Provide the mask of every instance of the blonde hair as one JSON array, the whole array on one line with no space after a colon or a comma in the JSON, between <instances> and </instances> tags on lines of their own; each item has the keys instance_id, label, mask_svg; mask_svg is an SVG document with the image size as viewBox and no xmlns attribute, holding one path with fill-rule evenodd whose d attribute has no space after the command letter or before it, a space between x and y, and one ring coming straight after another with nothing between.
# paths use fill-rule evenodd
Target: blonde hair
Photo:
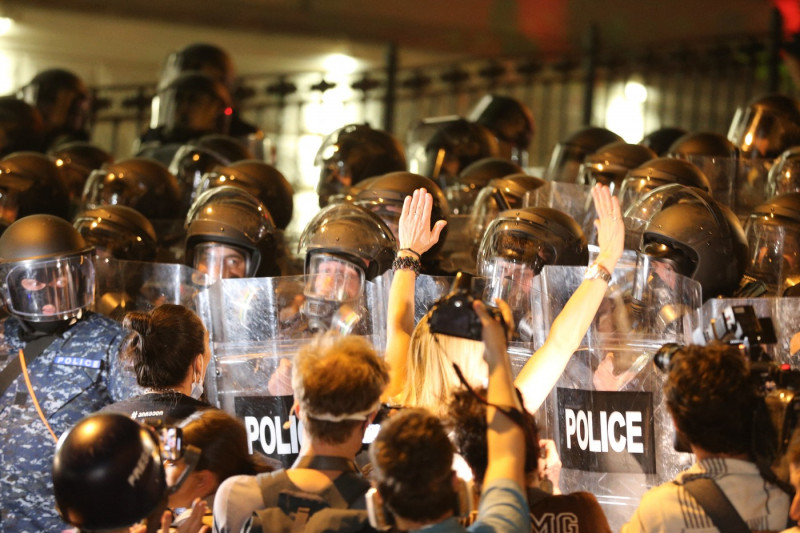
<instances>
[{"instance_id":1,"label":"blonde hair","mask_svg":"<svg viewBox=\"0 0 800 533\"><path fill-rule=\"evenodd\" d=\"M340 444L347 440L354 429L362 425L363 421L346 421L335 422L306 417L303 412L322 413L339 415L363 412L376 404L389 381L388 366L376 353L370 343L361 337L323 335L301 349L295 357L292 373L292 382L295 400L300 404L304 427L311 436L331 444Z\"/></svg>"},{"instance_id":2,"label":"blonde hair","mask_svg":"<svg viewBox=\"0 0 800 533\"><path fill-rule=\"evenodd\" d=\"M404 390L398 395L397 402L404 406L426 408L441 418L446 415L451 393L460 386L460 382L452 364L457 363L470 386L482 385L487 376L487 369L483 356L484 344L479 341L431 333L427 314L419 322L413 331L410 343L406 377Z\"/></svg>"}]
</instances>

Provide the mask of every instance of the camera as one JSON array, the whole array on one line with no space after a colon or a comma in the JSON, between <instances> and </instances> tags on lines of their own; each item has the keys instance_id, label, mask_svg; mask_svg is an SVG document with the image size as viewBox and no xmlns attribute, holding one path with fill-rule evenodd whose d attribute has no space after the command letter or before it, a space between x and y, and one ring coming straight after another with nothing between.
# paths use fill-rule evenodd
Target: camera
<instances>
[{"instance_id":1,"label":"camera","mask_svg":"<svg viewBox=\"0 0 800 533\"><path fill-rule=\"evenodd\" d=\"M473 308L473 302L477 299L471 292L472 275L462 272L458 272L451 286L450 292L435 303L430 312L429 322L430 332L480 341L482 339L482 325L479 317ZM487 310L493 319L499 319L505 328L507 328L501 312L498 308L487 306Z\"/></svg>"},{"instance_id":2,"label":"camera","mask_svg":"<svg viewBox=\"0 0 800 533\"><path fill-rule=\"evenodd\" d=\"M712 320L709 326L703 330L694 331L693 339L698 345L713 341L726 343L738 346L743 356L750 360L750 379L760 390L764 399L765 409L763 414L756 414L755 426L763 428L766 433L774 430L776 449L767 451L766 455L772 455L776 453L778 458L785 454L800 417L800 371L792 369L787 365L780 365L774 362L762 346L777 343L773 321L768 317L757 317L752 305L735 305L724 309L721 316ZM661 371L668 372L672 357L682 346L678 344L666 343L654 355L654 363ZM683 443L676 443L676 451L689 451Z\"/></svg>"}]
</instances>

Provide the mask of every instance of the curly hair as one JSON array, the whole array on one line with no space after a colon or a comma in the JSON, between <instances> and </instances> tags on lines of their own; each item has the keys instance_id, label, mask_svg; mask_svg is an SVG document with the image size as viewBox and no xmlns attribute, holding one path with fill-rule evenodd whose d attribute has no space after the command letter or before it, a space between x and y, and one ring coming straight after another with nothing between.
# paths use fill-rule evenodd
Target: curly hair
<instances>
[{"instance_id":1,"label":"curly hair","mask_svg":"<svg viewBox=\"0 0 800 533\"><path fill-rule=\"evenodd\" d=\"M455 391L447 407L447 425L451 427L453 432L453 439L457 450L471 468L475 482L482 485L488 464L488 455L486 405L480 402L476 396L466 389L462 388ZM526 449L525 456L525 472L527 476L537 472L540 448L538 442L538 430L534 416L522 407L525 418L525 424L524 428ZM486 398L486 389L482 387L474 391L482 397ZM522 398L517 389L521 403Z\"/></svg>"},{"instance_id":2,"label":"curly hair","mask_svg":"<svg viewBox=\"0 0 800 533\"><path fill-rule=\"evenodd\" d=\"M394 415L384 422L380 432L369 448L369 453L373 469L372 477L377 483L378 491L388 508L397 515L412 521L427 522L438 519L456 506L457 496L452 480L453 447L441 422L436 416L422 409L406 409Z\"/></svg>"},{"instance_id":3,"label":"curly hair","mask_svg":"<svg viewBox=\"0 0 800 533\"><path fill-rule=\"evenodd\" d=\"M712 343L706 346L692 345L679 348L673 355L670 362L668 379L664 390L668 408L673 416L677 429L685 435L689 442L713 453L752 453L754 414L762 407L763 401L750 377L748 361L735 346L721 343Z\"/></svg>"}]
</instances>

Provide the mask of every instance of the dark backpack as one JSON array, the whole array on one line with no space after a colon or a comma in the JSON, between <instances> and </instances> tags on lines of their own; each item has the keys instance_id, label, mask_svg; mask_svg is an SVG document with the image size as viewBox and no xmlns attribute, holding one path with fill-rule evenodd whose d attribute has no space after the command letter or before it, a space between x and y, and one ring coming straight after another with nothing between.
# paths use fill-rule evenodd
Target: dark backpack
<instances>
[{"instance_id":1,"label":"dark backpack","mask_svg":"<svg viewBox=\"0 0 800 533\"><path fill-rule=\"evenodd\" d=\"M275 533L279 532L292 533L317 533L337 531L346 532L370 532L375 531L369 525L366 510L365 493L370 487L370 483L360 475L348 468L330 468L329 462L322 466L311 462L299 467L308 468L345 470L335 479L330 487L319 493L306 492L298 490L288 477L285 470L257 475L266 508L254 512L249 531L253 533ZM318 463L319 457L315 457Z\"/></svg>"}]
</instances>

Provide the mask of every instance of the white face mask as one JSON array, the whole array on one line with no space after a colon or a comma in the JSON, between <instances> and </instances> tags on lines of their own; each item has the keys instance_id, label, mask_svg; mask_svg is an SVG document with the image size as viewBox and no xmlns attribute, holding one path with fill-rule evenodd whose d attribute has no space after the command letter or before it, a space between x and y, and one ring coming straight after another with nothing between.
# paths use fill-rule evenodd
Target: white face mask
<instances>
[{"instance_id":1,"label":"white face mask","mask_svg":"<svg viewBox=\"0 0 800 533\"><path fill-rule=\"evenodd\" d=\"M204 391L203 382L204 377L204 373L202 370L202 361L201 364L201 372L199 377L196 382L194 375L190 393L191 397L198 400L200 399Z\"/></svg>"}]
</instances>

